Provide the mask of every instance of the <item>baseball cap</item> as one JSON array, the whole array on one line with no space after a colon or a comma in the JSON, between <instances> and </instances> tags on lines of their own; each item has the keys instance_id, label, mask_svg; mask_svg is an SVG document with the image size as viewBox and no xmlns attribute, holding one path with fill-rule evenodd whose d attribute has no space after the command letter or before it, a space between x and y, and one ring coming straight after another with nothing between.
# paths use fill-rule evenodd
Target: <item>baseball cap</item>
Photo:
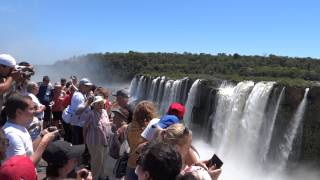
<instances>
[{"instance_id":1,"label":"baseball cap","mask_svg":"<svg viewBox=\"0 0 320 180\"><path fill-rule=\"evenodd\" d=\"M14 68L16 65L16 61L11 55L7 54L0 54L0 64L3 65Z\"/></svg>"},{"instance_id":2,"label":"baseball cap","mask_svg":"<svg viewBox=\"0 0 320 180\"><path fill-rule=\"evenodd\" d=\"M161 128L164 129L165 129L170 126L176 123L179 123L179 120L177 116L173 115L165 115L161 117L160 120L157 125Z\"/></svg>"},{"instance_id":3,"label":"baseball cap","mask_svg":"<svg viewBox=\"0 0 320 180\"><path fill-rule=\"evenodd\" d=\"M129 92L127 90L124 89L118 90L115 95L114 93L113 96L120 96L125 98L129 98L130 96L129 97Z\"/></svg>"},{"instance_id":4,"label":"baseball cap","mask_svg":"<svg viewBox=\"0 0 320 180\"><path fill-rule=\"evenodd\" d=\"M148 141L149 142L153 139L155 135L159 128L158 128L157 124L160 120L159 118L155 118L153 119L149 122L147 126L143 131L141 134L141 138L142 137Z\"/></svg>"},{"instance_id":5,"label":"baseball cap","mask_svg":"<svg viewBox=\"0 0 320 180\"><path fill-rule=\"evenodd\" d=\"M85 150L85 148L84 144L80 145L72 145L72 144L65 141L59 140L58 140L49 144L47 148L44 152L42 156L42 158L49 164L47 165L53 164L57 164L62 165L66 164L69 159L73 159L75 158L77 159L81 157Z\"/></svg>"},{"instance_id":6,"label":"baseball cap","mask_svg":"<svg viewBox=\"0 0 320 180\"><path fill-rule=\"evenodd\" d=\"M175 102L171 104L168 110L168 113L166 114L173 115L177 115L180 120L182 120L185 112L185 108L182 104Z\"/></svg>"},{"instance_id":7,"label":"baseball cap","mask_svg":"<svg viewBox=\"0 0 320 180\"><path fill-rule=\"evenodd\" d=\"M0 179L3 180L19 180L23 179L28 180L36 180L37 178L36 172L35 171L35 167L33 163L30 159L29 157L23 156L14 156L6 160L2 166L0 166Z\"/></svg>"},{"instance_id":8,"label":"baseball cap","mask_svg":"<svg viewBox=\"0 0 320 180\"><path fill-rule=\"evenodd\" d=\"M93 85L88 78L83 78L79 81L79 85L93 86L91 85Z\"/></svg>"}]
</instances>

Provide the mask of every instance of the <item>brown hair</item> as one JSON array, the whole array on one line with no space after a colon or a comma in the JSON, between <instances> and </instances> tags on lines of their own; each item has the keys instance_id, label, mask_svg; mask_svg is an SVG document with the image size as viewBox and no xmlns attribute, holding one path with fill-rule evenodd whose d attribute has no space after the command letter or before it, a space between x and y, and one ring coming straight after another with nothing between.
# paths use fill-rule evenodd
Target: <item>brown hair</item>
<instances>
[{"instance_id":1,"label":"brown hair","mask_svg":"<svg viewBox=\"0 0 320 180\"><path fill-rule=\"evenodd\" d=\"M18 109L25 110L29 105L27 101L27 100L31 100L32 101L31 97L27 96L23 96L18 93L14 93L9 96L5 105L6 107L6 113L8 117L12 120L14 120L16 117L16 112Z\"/></svg>"},{"instance_id":2,"label":"brown hair","mask_svg":"<svg viewBox=\"0 0 320 180\"><path fill-rule=\"evenodd\" d=\"M6 147L7 149L6 145L7 146L6 142L7 140L4 132L2 128L0 128L0 161L2 161L5 157Z\"/></svg>"},{"instance_id":3,"label":"brown hair","mask_svg":"<svg viewBox=\"0 0 320 180\"><path fill-rule=\"evenodd\" d=\"M105 88L101 87L97 87L95 91L97 92L106 99L108 99L109 95L109 91Z\"/></svg>"},{"instance_id":4,"label":"brown hair","mask_svg":"<svg viewBox=\"0 0 320 180\"><path fill-rule=\"evenodd\" d=\"M133 115L133 121L134 121L138 122L140 126L144 126L144 122L146 121L148 122L152 120L154 118L158 117L157 113L157 109L153 102L149 101L140 101L135 108Z\"/></svg>"}]
</instances>

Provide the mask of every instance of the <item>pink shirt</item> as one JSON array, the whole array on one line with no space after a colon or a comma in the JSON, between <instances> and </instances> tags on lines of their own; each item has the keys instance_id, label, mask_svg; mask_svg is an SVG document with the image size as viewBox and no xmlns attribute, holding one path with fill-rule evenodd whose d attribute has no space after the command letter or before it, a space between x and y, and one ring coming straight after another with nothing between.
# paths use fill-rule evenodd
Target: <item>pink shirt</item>
<instances>
[{"instance_id":1,"label":"pink shirt","mask_svg":"<svg viewBox=\"0 0 320 180\"><path fill-rule=\"evenodd\" d=\"M93 110L91 110L88 116L88 120L86 122L84 126L84 136L86 144L101 145L106 145L108 144L108 140L112 132L111 131L111 127L107 112L103 108L102 113L99 113Z\"/></svg>"}]
</instances>

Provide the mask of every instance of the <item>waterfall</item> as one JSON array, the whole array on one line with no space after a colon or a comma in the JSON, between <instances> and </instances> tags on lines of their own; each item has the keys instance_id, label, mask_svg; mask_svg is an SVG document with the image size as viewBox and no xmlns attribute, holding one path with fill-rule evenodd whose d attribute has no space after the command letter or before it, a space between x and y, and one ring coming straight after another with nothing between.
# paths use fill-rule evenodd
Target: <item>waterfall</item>
<instances>
[{"instance_id":1,"label":"waterfall","mask_svg":"<svg viewBox=\"0 0 320 180\"><path fill-rule=\"evenodd\" d=\"M144 81L145 77L143 76L141 76L138 81L137 89L134 98L135 96L135 99L139 100L143 97L144 85Z\"/></svg>"},{"instance_id":2,"label":"waterfall","mask_svg":"<svg viewBox=\"0 0 320 180\"><path fill-rule=\"evenodd\" d=\"M181 92L181 84L182 80L175 80L173 83L173 85L170 92L169 101L169 105L173 102L179 101L179 97Z\"/></svg>"},{"instance_id":3,"label":"waterfall","mask_svg":"<svg viewBox=\"0 0 320 180\"><path fill-rule=\"evenodd\" d=\"M305 91L303 99L299 105L287 130L284 137L285 137L285 142L279 146L281 151L279 161L279 170L281 171L285 169L290 153L291 153L294 139L296 136L298 128L300 124L303 119L304 114L306 107L307 101L307 97L309 90L309 88L306 88Z\"/></svg>"},{"instance_id":4,"label":"waterfall","mask_svg":"<svg viewBox=\"0 0 320 180\"><path fill-rule=\"evenodd\" d=\"M238 136L239 127L241 126L240 121L243 115L243 111L247 99L249 94L254 86L254 82L250 81L244 81L238 83L235 87L231 89L227 87L219 90L219 97L223 101L218 105L218 109L223 110L220 112L216 112L218 118L214 120L214 128L218 127L220 129L213 129L214 133L216 131L215 135L212 139L213 143L216 142L221 142L215 145L218 153L224 156L230 152L235 144L239 141ZM229 104L228 106L224 107L224 104ZM230 98L223 98L227 95ZM223 119L219 119L220 116ZM218 113L222 115L217 114Z\"/></svg>"},{"instance_id":5,"label":"waterfall","mask_svg":"<svg viewBox=\"0 0 320 180\"><path fill-rule=\"evenodd\" d=\"M198 91L197 92L198 88L198 87L201 81L199 79L195 81L192 85L189 91L187 101L185 106L186 110L184 117L184 123L185 121L186 125L189 125L191 123L192 117L192 113L193 109L196 96Z\"/></svg>"},{"instance_id":6,"label":"waterfall","mask_svg":"<svg viewBox=\"0 0 320 180\"><path fill-rule=\"evenodd\" d=\"M171 88L174 81L173 80L169 80L165 83L164 92L162 98L162 102L160 104L159 111L160 115L161 115L165 114L169 106Z\"/></svg>"},{"instance_id":7,"label":"waterfall","mask_svg":"<svg viewBox=\"0 0 320 180\"><path fill-rule=\"evenodd\" d=\"M226 83L222 83L218 90L217 94L218 98L217 99L217 103L216 112L211 115L209 119L211 121L213 121L212 126L213 131L212 138L212 144L214 145L215 149L219 147L220 144L222 139L223 133L225 129L227 117L231 112L232 107L232 97L234 93L235 86L227 86L227 84Z\"/></svg>"},{"instance_id":8,"label":"waterfall","mask_svg":"<svg viewBox=\"0 0 320 180\"><path fill-rule=\"evenodd\" d=\"M131 97L135 97L136 96L136 92L138 84L138 82L137 77L134 77L131 82L130 85L129 89L129 93Z\"/></svg>"},{"instance_id":9,"label":"waterfall","mask_svg":"<svg viewBox=\"0 0 320 180\"><path fill-rule=\"evenodd\" d=\"M211 158L202 156L209 156L214 152L224 161L223 170L220 179L257 179L268 180L272 179L281 180L291 179L282 177L287 172L283 171L296 153L297 149L295 145L298 140L297 136L299 128L303 119L307 103L307 99L309 88L305 90L304 96L301 102L296 102L296 99L289 99L298 97L295 93L300 91L285 88L272 82L263 82L243 81L236 84L230 82L224 81L217 87L217 81L200 84L202 80L197 80L191 85L191 80L186 78L178 80L169 80L165 77L157 77L153 79L141 76L138 76L131 81L130 90L130 94L138 100L146 99L154 101L158 106L160 115L165 114L168 108L171 103L177 101L185 104L186 110L184 117L185 124L193 129L194 141L205 141L209 146L196 146L200 152L204 149L201 159ZM303 148L307 145L302 144ZM298 107L294 110L292 107ZM303 131L303 134L308 127Z\"/></svg>"},{"instance_id":10,"label":"waterfall","mask_svg":"<svg viewBox=\"0 0 320 180\"><path fill-rule=\"evenodd\" d=\"M241 120L240 140L243 148L243 158L251 159L252 160L256 160L256 158L260 158L257 154L258 147L260 146L259 141L260 132L262 125L265 120L265 111L270 93L273 87L274 82L260 82L255 85L246 102L246 106L245 107L243 116Z\"/></svg>"},{"instance_id":11,"label":"waterfall","mask_svg":"<svg viewBox=\"0 0 320 180\"><path fill-rule=\"evenodd\" d=\"M149 91L147 99L153 101L157 100L156 99L156 95L157 95L158 88L157 86L160 79L160 77L156 77L158 78L153 79L151 85L150 91Z\"/></svg>"},{"instance_id":12,"label":"waterfall","mask_svg":"<svg viewBox=\"0 0 320 180\"><path fill-rule=\"evenodd\" d=\"M277 101L276 106L274 111L273 116L271 120L270 125L266 127L266 136L264 140L261 140L261 142L266 142L261 147L262 152L260 157L262 157L261 162L265 162L267 158L267 154L268 154L270 148L270 144L273 132L275 121L277 117L279 109L280 103L282 101L284 94L285 90L285 86L284 88L283 87Z\"/></svg>"}]
</instances>

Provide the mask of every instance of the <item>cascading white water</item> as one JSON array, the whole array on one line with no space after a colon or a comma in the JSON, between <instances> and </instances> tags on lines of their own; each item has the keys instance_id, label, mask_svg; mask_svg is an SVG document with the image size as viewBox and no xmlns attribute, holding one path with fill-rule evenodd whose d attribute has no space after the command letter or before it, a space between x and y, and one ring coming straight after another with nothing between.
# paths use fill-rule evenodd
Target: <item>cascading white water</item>
<instances>
[{"instance_id":1,"label":"cascading white water","mask_svg":"<svg viewBox=\"0 0 320 180\"><path fill-rule=\"evenodd\" d=\"M264 174L261 158L268 152L273 131L275 118L276 119L280 103L284 93L284 88L281 92L275 105L274 111L270 119L266 119L265 115L265 111L269 96L274 84L273 82L259 82L253 88L253 82L247 83L241 82L234 86L221 85L217 94L217 107L214 115L212 127L213 128L212 141L213 146L217 153L226 163L224 170L228 172L222 174L221 179L232 179L236 177L239 179L277 179L288 178L280 174L273 172L269 172L269 174ZM302 118L304 109L306 103L303 99L298 109L293 122L295 122ZM269 127L263 127L267 129L267 134L261 134L260 131L264 124ZM257 148L261 146L266 147L264 152L262 154L258 153ZM264 136L265 141L259 141L262 139L258 136ZM288 135L286 139L291 139L293 135ZM292 131L297 128L291 128L290 134L294 134ZM292 148L292 140L291 145L289 142L287 146ZM269 123L262 123L265 121L272 121ZM234 174L238 174L240 176L234 176Z\"/></svg>"},{"instance_id":2,"label":"cascading white water","mask_svg":"<svg viewBox=\"0 0 320 180\"><path fill-rule=\"evenodd\" d=\"M160 79L160 77L158 77L154 79L153 78L151 86L147 99L153 101L155 100L156 93L158 89L157 88L159 87L156 87L157 84Z\"/></svg>"},{"instance_id":3,"label":"cascading white water","mask_svg":"<svg viewBox=\"0 0 320 180\"><path fill-rule=\"evenodd\" d=\"M143 95L144 89L144 81L145 77L143 76L141 76L138 81L137 89L135 94L134 97L134 98L139 100Z\"/></svg>"},{"instance_id":4,"label":"cascading white water","mask_svg":"<svg viewBox=\"0 0 320 180\"><path fill-rule=\"evenodd\" d=\"M169 104L171 104L173 102L179 101L179 96L181 92L181 86L182 80L175 80L173 84L173 86L170 93L170 100Z\"/></svg>"},{"instance_id":5,"label":"cascading white water","mask_svg":"<svg viewBox=\"0 0 320 180\"><path fill-rule=\"evenodd\" d=\"M270 144L276 119L278 114L280 103L282 100L284 95L285 89L285 87L283 87L277 101L275 109L273 113L273 114L270 124L269 122L269 126L265 127L267 128L264 140L261 140L261 142L265 142L261 147L261 153L257 156L260 157L261 157L261 162L265 162L267 158L267 154L268 154L270 148Z\"/></svg>"},{"instance_id":6,"label":"cascading white water","mask_svg":"<svg viewBox=\"0 0 320 180\"><path fill-rule=\"evenodd\" d=\"M136 92L138 84L138 82L137 77L134 77L131 82L129 88L129 93L131 97L135 97L136 96Z\"/></svg>"},{"instance_id":7,"label":"cascading white water","mask_svg":"<svg viewBox=\"0 0 320 180\"><path fill-rule=\"evenodd\" d=\"M195 101L195 100L197 93L198 87L201 81L200 79L197 79L192 85L189 91L187 101L185 106L186 110L184 117L184 122L185 120L186 125L189 125L191 121L192 116L192 112Z\"/></svg>"},{"instance_id":8,"label":"cascading white water","mask_svg":"<svg viewBox=\"0 0 320 180\"><path fill-rule=\"evenodd\" d=\"M273 172L272 169L277 169L278 166L285 167L292 148L293 141L298 129L299 125L291 125L286 133L286 143L282 144L282 158L278 159L285 163L271 164L267 164L271 162L266 160L268 152L273 153L274 146L272 133L274 133L275 121L282 120L277 118L278 112L283 106L279 107L284 93L284 89L282 89L278 97L274 97L279 91L273 91L273 82L260 82L255 84L251 81L242 81L235 86L224 82L220 87L216 95L216 105L215 112L211 114L210 119L212 122L212 143L208 146L196 145L202 157L201 159L207 159L215 151L220 157L224 161L223 170L220 180L238 179L242 180L246 179L261 180L277 180L290 179L294 176L288 176L282 171ZM164 114L171 102L183 97L181 93L186 91L187 86L180 80L175 81L171 80L167 81L165 77L157 78L151 81L147 81L144 78L138 77L135 82L131 82L132 86L138 90L134 93L142 98L153 100L159 105L160 114ZM189 90L188 97L186 104L186 110L185 119L187 123L192 121L192 110L198 98L197 92L199 81L197 80ZM291 123L301 121L306 103L306 98L308 89L306 89L306 93L295 114ZM271 171L264 169L265 165L271 167ZM271 90L273 93L271 99L269 98ZM150 88L150 91L145 91L146 88ZM271 140L273 145L270 150Z\"/></svg>"},{"instance_id":9,"label":"cascading white water","mask_svg":"<svg viewBox=\"0 0 320 180\"><path fill-rule=\"evenodd\" d=\"M244 110L246 100L254 85L254 82L250 81L239 82L233 89L228 88L224 88L219 91L222 96L228 95L230 97L222 100L228 101L221 103L222 107L219 107L218 103L218 108L222 109L222 112L216 112L219 113L225 113L225 119L214 119L214 123L221 123L220 128L223 129L216 130L218 129L213 129L213 131L223 131L217 136L212 138L213 144L216 142L222 142L217 144L216 145L218 154L225 156L231 150L230 148L234 143L238 141L237 136L239 130L238 129L240 126L241 118L243 114L243 108ZM224 107L224 104L231 104L228 106Z\"/></svg>"},{"instance_id":10,"label":"cascading white water","mask_svg":"<svg viewBox=\"0 0 320 180\"><path fill-rule=\"evenodd\" d=\"M174 81L172 80L168 80L165 84L164 91L161 104L160 103L159 111L160 115L161 115L165 114L169 105L170 94L172 85Z\"/></svg>"},{"instance_id":11,"label":"cascading white water","mask_svg":"<svg viewBox=\"0 0 320 180\"><path fill-rule=\"evenodd\" d=\"M155 98L156 99L155 101L157 105L158 103L158 107L159 106L162 100L165 87L165 79L166 79L164 76L162 77L161 78L158 88L159 87L157 94ZM160 111L160 108L159 109Z\"/></svg>"},{"instance_id":12,"label":"cascading white water","mask_svg":"<svg viewBox=\"0 0 320 180\"><path fill-rule=\"evenodd\" d=\"M212 126L213 131L212 138L212 143L214 146L217 150L221 142L224 132L226 124L227 116L230 115L232 108L232 97L234 92L235 86L227 86L227 84L226 83L222 83L217 93L218 98L217 99L217 107L213 117L213 115L210 116L209 120L213 121Z\"/></svg>"},{"instance_id":13,"label":"cascading white water","mask_svg":"<svg viewBox=\"0 0 320 180\"><path fill-rule=\"evenodd\" d=\"M296 112L293 117L292 121L290 123L289 127L286 132L285 135L285 142L282 144L280 146L281 153L279 159L280 157L279 161L278 166L279 164L279 170L281 171L285 169L290 153L291 153L294 139L296 136L299 125L300 125L303 118L306 107L307 101L307 97L309 90L309 88L307 88L306 87L305 92L303 99L299 105Z\"/></svg>"},{"instance_id":14,"label":"cascading white water","mask_svg":"<svg viewBox=\"0 0 320 180\"><path fill-rule=\"evenodd\" d=\"M275 82L260 82L255 85L246 102L246 104L241 122L240 135L239 133L241 139L238 138L238 142L241 142L242 146L241 151L242 149L243 153L242 158L249 160L249 158L254 161L258 159L257 154L258 147L260 146L259 142L260 130L265 119L265 111L270 93Z\"/></svg>"}]
</instances>

